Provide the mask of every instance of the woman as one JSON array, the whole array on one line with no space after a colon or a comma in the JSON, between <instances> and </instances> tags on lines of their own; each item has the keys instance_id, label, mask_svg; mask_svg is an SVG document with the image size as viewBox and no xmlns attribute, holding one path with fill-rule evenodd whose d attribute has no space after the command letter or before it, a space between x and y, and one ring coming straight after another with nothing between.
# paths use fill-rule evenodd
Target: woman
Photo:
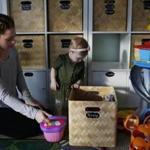
<instances>
[{"instance_id":1,"label":"woman","mask_svg":"<svg viewBox=\"0 0 150 150\"><path fill-rule=\"evenodd\" d=\"M2 14L0 14L0 116L1 120L0 127L0 134L13 137L16 138L24 138L37 135L42 132L41 131L39 125L40 122L44 121L48 123L49 123L48 116L49 114L41 109L39 108L41 108L37 101L33 99L26 85L25 80L23 76L22 71L15 46L15 27L14 20L10 17L6 15ZM19 90L22 95L22 99L21 100L18 98L17 89Z\"/></svg>"}]
</instances>

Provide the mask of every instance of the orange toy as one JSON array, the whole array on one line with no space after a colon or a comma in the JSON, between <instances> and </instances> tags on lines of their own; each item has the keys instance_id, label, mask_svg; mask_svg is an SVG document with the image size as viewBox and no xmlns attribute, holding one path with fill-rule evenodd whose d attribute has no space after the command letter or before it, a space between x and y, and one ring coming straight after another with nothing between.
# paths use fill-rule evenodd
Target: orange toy
<instances>
[{"instance_id":1,"label":"orange toy","mask_svg":"<svg viewBox=\"0 0 150 150\"><path fill-rule=\"evenodd\" d=\"M124 122L124 124L125 128L131 132L131 141L129 150L150 150L150 115L145 118L143 124L139 124L139 117L136 115L135 115L131 114L133 115L128 115Z\"/></svg>"}]
</instances>

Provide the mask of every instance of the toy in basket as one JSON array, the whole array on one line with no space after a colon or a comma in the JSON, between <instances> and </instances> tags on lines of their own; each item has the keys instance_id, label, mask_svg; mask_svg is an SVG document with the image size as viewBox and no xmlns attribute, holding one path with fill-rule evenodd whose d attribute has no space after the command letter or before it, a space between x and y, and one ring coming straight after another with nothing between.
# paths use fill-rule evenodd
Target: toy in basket
<instances>
[{"instance_id":1,"label":"toy in basket","mask_svg":"<svg viewBox=\"0 0 150 150\"><path fill-rule=\"evenodd\" d=\"M45 139L49 142L57 142L61 140L63 136L66 124L66 122L67 118L63 116L49 116L50 121L51 121L50 125L46 124L48 123L42 122L40 125L40 127L43 132Z\"/></svg>"},{"instance_id":2,"label":"toy in basket","mask_svg":"<svg viewBox=\"0 0 150 150\"><path fill-rule=\"evenodd\" d=\"M124 123L125 128L129 130L130 130L131 134L131 141L129 150L150 150L150 115L145 118L143 122L143 124L139 124L139 117L136 115L128 115Z\"/></svg>"}]
</instances>

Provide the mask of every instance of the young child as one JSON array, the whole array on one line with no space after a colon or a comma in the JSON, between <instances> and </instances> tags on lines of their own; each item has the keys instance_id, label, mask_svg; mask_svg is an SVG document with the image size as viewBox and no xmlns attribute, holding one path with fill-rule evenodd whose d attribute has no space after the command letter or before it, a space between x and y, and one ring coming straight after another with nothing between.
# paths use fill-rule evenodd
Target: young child
<instances>
[{"instance_id":1,"label":"young child","mask_svg":"<svg viewBox=\"0 0 150 150\"><path fill-rule=\"evenodd\" d=\"M56 63L52 66L51 71L51 84L50 86L53 91L55 91L55 100L56 114L59 115L67 115L68 111L68 97L72 88L79 88L81 82L84 78L85 66L84 61L83 59L88 55L88 51L90 50L88 42L83 38L81 37L77 37L73 39L72 39L70 44L69 51L68 53L60 55L59 56L56 60Z\"/></svg>"}]
</instances>

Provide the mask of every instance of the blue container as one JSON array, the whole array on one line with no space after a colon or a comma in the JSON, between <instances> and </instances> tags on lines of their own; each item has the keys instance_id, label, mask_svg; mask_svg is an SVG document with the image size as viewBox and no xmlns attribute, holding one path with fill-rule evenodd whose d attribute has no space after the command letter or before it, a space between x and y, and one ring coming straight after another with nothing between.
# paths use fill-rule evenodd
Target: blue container
<instances>
[{"instance_id":1,"label":"blue container","mask_svg":"<svg viewBox=\"0 0 150 150\"><path fill-rule=\"evenodd\" d=\"M140 60L143 61L150 61L150 49L141 49L139 50L140 56Z\"/></svg>"}]
</instances>

